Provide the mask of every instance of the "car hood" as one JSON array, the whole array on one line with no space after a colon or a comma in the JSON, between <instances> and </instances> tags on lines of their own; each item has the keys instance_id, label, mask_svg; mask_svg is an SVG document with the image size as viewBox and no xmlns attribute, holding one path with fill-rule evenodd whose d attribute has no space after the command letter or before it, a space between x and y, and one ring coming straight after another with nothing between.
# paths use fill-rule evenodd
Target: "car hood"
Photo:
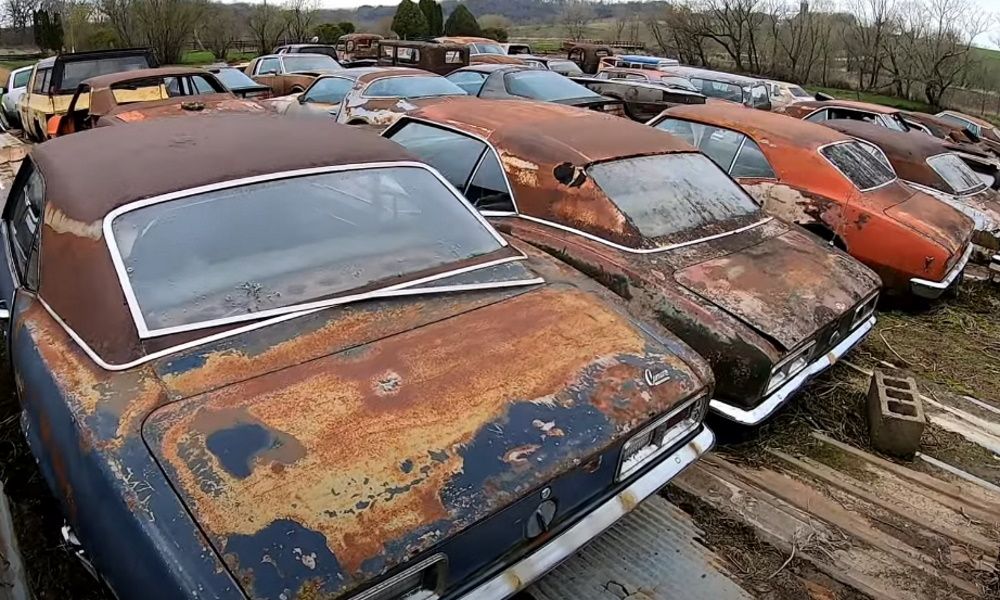
<instances>
[{"instance_id":1,"label":"car hood","mask_svg":"<svg viewBox=\"0 0 1000 600\"><path fill-rule=\"evenodd\" d=\"M787 350L795 347L877 290L880 285L877 275L844 253L825 246L808 234L796 231L790 231L725 256L687 267L674 273L676 281L688 289L744 321L769 338L777 341Z\"/></svg>"},{"instance_id":2,"label":"car hood","mask_svg":"<svg viewBox=\"0 0 1000 600\"><path fill-rule=\"evenodd\" d=\"M255 101L237 98L229 94L211 94L200 96L192 96L186 99L180 98L172 98L158 101L134 103L119 106L100 117L100 125L128 123L166 117L196 115L210 115L224 113L263 113L267 111L264 106Z\"/></svg>"},{"instance_id":3,"label":"car hood","mask_svg":"<svg viewBox=\"0 0 1000 600\"><path fill-rule=\"evenodd\" d=\"M143 424L143 439L202 530L251 597L301 597L305 590L336 598L464 530L616 443L624 435L704 386L692 370L617 307L582 289L559 283L483 294L387 301L376 306L348 305L340 316L309 332L275 343L272 338L299 320L252 332L235 346L219 346L159 363L156 368L169 393L184 398L153 411ZM486 544L481 550L503 556L513 549ZM656 375L653 387L645 382L647 370ZM244 381L217 386L220 377Z\"/></svg>"},{"instance_id":4,"label":"car hood","mask_svg":"<svg viewBox=\"0 0 1000 600\"><path fill-rule=\"evenodd\" d=\"M970 239L974 225L973 220L940 200L920 191L913 191L909 198L884 210L885 214L897 222L917 232L939 245L951 254L961 253Z\"/></svg>"}]
</instances>

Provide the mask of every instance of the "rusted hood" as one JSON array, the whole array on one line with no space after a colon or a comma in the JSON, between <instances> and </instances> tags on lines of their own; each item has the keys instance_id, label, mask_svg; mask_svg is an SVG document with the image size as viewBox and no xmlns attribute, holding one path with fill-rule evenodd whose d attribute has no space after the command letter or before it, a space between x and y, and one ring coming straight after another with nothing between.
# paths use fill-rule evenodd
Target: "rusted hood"
<instances>
[{"instance_id":1,"label":"rusted hood","mask_svg":"<svg viewBox=\"0 0 1000 600\"><path fill-rule=\"evenodd\" d=\"M898 222L918 232L929 239L940 245L950 253L955 254L963 251L971 236L974 228L974 221L942 201L922 192L916 191L905 201L885 210L886 214Z\"/></svg>"},{"instance_id":2,"label":"rusted hood","mask_svg":"<svg viewBox=\"0 0 1000 600\"><path fill-rule=\"evenodd\" d=\"M204 391L154 411L142 427L145 441L217 551L254 598L335 597L433 547L612 445L622 436L702 386L694 372L625 316L624 312L573 286L551 284L485 301L396 305L389 315L367 315L367 321L340 325L322 336L341 336L341 349L313 358L294 342L281 354L288 365L251 378L256 362L226 350L198 358L209 379L219 370L244 371L245 381ZM166 373L181 360L161 367L163 380L172 391L212 388L196 375L188 383ZM480 551L501 556L513 549L483 542ZM653 387L645 382L646 369L666 381ZM315 337L308 347L330 343Z\"/></svg>"},{"instance_id":3,"label":"rusted hood","mask_svg":"<svg viewBox=\"0 0 1000 600\"><path fill-rule=\"evenodd\" d=\"M743 320L765 335L777 341L786 349L791 349L828 324L837 319L847 310L877 290L881 283L874 273L844 253L825 247L805 233L791 231L726 256L688 267L675 273L676 280L682 285Z\"/></svg>"}]
</instances>

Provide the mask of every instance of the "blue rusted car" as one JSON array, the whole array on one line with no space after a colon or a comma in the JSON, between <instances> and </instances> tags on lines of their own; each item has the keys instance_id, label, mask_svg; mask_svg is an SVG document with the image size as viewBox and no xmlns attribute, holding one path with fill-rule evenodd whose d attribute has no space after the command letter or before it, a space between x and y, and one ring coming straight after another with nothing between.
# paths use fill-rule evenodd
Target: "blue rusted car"
<instances>
[{"instance_id":1,"label":"blue rusted car","mask_svg":"<svg viewBox=\"0 0 1000 600\"><path fill-rule=\"evenodd\" d=\"M188 116L87 131L38 146L24 163L8 195L2 220L8 266L0 280L24 432L68 523L67 534L121 599L236 598L294 599L503 598L516 592L590 540L708 450L715 439L702 422L713 381L706 363L666 331L632 320L610 292L529 246L504 239L435 171L391 141L338 125L270 116Z\"/></svg>"}]
</instances>

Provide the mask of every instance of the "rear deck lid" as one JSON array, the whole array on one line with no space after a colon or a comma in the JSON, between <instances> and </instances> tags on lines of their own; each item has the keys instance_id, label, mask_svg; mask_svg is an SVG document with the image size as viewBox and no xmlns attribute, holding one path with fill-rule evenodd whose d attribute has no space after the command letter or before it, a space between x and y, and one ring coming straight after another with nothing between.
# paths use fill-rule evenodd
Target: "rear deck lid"
<instances>
[{"instance_id":1,"label":"rear deck lid","mask_svg":"<svg viewBox=\"0 0 1000 600\"><path fill-rule=\"evenodd\" d=\"M971 219L942 201L922 192L914 191L906 201L885 210L886 214L893 219L939 244L951 254L960 254L970 239L974 224Z\"/></svg>"}]
</instances>

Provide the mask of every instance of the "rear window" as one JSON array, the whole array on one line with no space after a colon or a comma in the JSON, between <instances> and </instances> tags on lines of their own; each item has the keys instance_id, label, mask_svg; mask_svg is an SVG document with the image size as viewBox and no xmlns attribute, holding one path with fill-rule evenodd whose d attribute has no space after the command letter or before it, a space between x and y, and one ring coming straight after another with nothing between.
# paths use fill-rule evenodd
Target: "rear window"
<instances>
[{"instance_id":1,"label":"rear window","mask_svg":"<svg viewBox=\"0 0 1000 600\"><path fill-rule=\"evenodd\" d=\"M335 60L328 56L307 56L291 54L282 55L282 58L286 72L296 72L329 71L342 69L341 65Z\"/></svg>"},{"instance_id":2,"label":"rear window","mask_svg":"<svg viewBox=\"0 0 1000 600\"><path fill-rule=\"evenodd\" d=\"M576 76L583 75L583 72L581 68L573 62L568 60L551 60L548 64L549 69L570 76Z\"/></svg>"},{"instance_id":3,"label":"rear window","mask_svg":"<svg viewBox=\"0 0 1000 600\"><path fill-rule=\"evenodd\" d=\"M370 97L388 97L411 98L457 95L467 95L465 91L444 77L433 75L421 76L404 76L383 78L375 81L366 88L363 96Z\"/></svg>"},{"instance_id":4,"label":"rear window","mask_svg":"<svg viewBox=\"0 0 1000 600\"><path fill-rule=\"evenodd\" d=\"M242 71L232 68L222 68L215 73L216 77L229 89L251 88L259 85Z\"/></svg>"},{"instance_id":5,"label":"rear window","mask_svg":"<svg viewBox=\"0 0 1000 600\"><path fill-rule=\"evenodd\" d=\"M145 55L140 56L130 56L95 58L88 60L74 60L63 63L62 81L57 83L60 91L68 92L74 90L85 79L101 75L138 70L148 68L152 66Z\"/></svg>"},{"instance_id":6,"label":"rear window","mask_svg":"<svg viewBox=\"0 0 1000 600\"><path fill-rule=\"evenodd\" d=\"M929 157L927 163L947 184L955 194L961 195L980 191L986 187L974 171L958 156L952 153L948 153Z\"/></svg>"},{"instance_id":7,"label":"rear window","mask_svg":"<svg viewBox=\"0 0 1000 600\"><path fill-rule=\"evenodd\" d=\"M636 226L645 238L658 238L757 213L760 208L741 188L721 171L710 159L699 153L680 153L633 158L593 165L587 172L605 193Z\"/></svg>"},{"instance_id":8,"label":"rear window","mask_svg":"<svg viewBox=\"0 0 1000 600\"><path fill-rule=\"evenodd\" d=\"M300 310L303 303L334 298L366 289L376 289L422 276L426 271L496 251L504 246L495 234L430 171L422 168L393 166L308 175L222 189L148 205L118 215L111 221L113 253L117 252L134 295L133 312L139 312L147 331L163 334L167 328L196 329L210 326L216 321L234 322Z\"/></svg>"},{"instance_id":9,"label":"rear window","mask_svg":"<svg viewBox=\"0 0 1000 600\"><path fill-rule=\"evenodd\" d=\"M549 71L524 71L505 74L504 81L508 92L521 97L553 102L563 100L586 98L601 99L600 95L577 83L557 73Z\"/></svg>"},{"instance_id":10,"label":"rear window","mask_svg":"<svg viewBox=\"0 0 1000 600\"><path fill-rule=\"evenodd\" d=\"M824 147L820 151L823 155L829 161L857 187L862 191L870 190L890 182L896 178L894 171L880 160L862 144L855 142L845 142Z\"/></svg>"},{"instance_id":11,"label":"rear window","mask_svg":"<svg viewBox=\"0 0 1000 600\"><path fill-rule=\"evenodd\" d=\"M300 53L320 54L329 56L332 58L336 59L336 52L334 47L328 46L310 46L308 47L304 47L299 50Z\"/></svg>"},{"instance_id":12,"label":"rear window","mask_svg":"<svg viewBox=\"0 0 1000 600\"><path fill-rule=\"evenodd\" d=\"M471 45L474 52L481 54L487 54L506 55L506 53L500 45L496 44L484 43L480 42Z\"/></svg>"},{"instance_id":13,"label":"rear window","mask_svg":"<svg viewBox=\"0 0 1000 600\"><path fill-rule=\"evenodd\" d=\"M792 96L799 98L807 98L811 97L809 93L801 87L797 86L790 86L788 89Z\"/></svg>"},{"instance_id":14,"label":"rear window","mask_svg":"<svg viewBox=\"0 0 1000 600\"><path fill-rule=\"evenodd\" d=\"M702 94L707 96L739 103L743 103L743 90L741 86L720 81L697 78L691 78L690 80L698 89Z\"/></svg>"}]
</instances>

